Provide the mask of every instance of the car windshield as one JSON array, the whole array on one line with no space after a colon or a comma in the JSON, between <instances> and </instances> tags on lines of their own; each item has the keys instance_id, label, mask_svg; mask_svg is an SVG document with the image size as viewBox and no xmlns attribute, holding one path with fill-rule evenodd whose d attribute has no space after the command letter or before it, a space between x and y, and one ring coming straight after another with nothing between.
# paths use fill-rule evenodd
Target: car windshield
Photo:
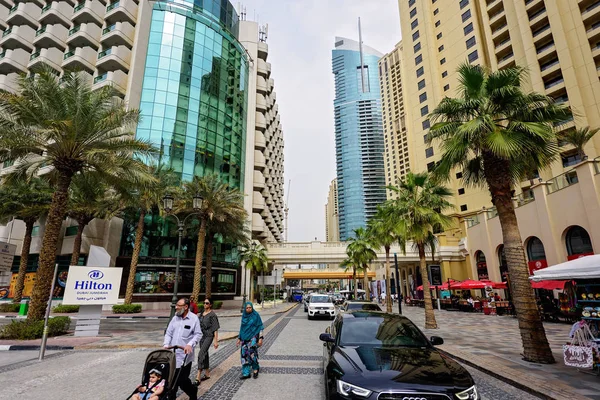
<instances>
[{"instance_id":1,"label":"car windshield","mask_svg":"<svg viewBox=\"0 0 600 400\"><path fill-rule=\"evenodd\" d=\"M388 317L366 314L363 318L359 313L354 313L352 318L344 318L340 334L340 340L339 344L342 346L354 346L369 345L379 347L425 347L429 345L424 336L417 327L408 320L400 318Z\"/></svg>"},{"instance_id":2,"label":"car windshield","mask_svg":"<svg viewBox=\"0 0 600 400\"><path fill-rule=\"evenodd\" d=\"M324 296L313 296L310 298L310 302L313 303L325 303L330 302L328 296L322 295Z\"/></svg>"},{"instance_id":3,"label":"car windshield","mask_svg":"<svg viewBox=\"0 0 600 400\"><path fill-rule=\"evenodd\" d=\"M376 311L382 311L380 307L376 304L364 303L348 303L347 310L355 310Z\"/></svg>"}]
</instances>

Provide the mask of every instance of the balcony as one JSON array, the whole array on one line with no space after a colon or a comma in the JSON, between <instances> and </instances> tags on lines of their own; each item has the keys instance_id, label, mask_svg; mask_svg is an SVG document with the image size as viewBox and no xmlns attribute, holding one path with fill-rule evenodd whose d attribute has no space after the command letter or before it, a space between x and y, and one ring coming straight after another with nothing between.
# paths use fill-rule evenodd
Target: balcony
<instances>
[{"instance_id":1,"label":"balcony","mask_svg":"<svg viewBox=\"0 0 600 400\"><path fill-rule=\"evenodd\" d=\"M254 145L255 149L260 150L264 150L266 147L266 142L264 134L260 131L255 131L255 138Z\"/></svg>"},{"instance_id":2,"label":"balcony","mask_svg":"<svg viewBox=\"0 0 600 400\"><path fill-rule=\"evenodd\" d=\"M27 72L27 66L29 59L29 51L19 48L14 49L3 49L2 53L0 53L0 74L5 75L16 73L23 73Z\"/></svg>"},{"instance_id":3,"label":"balcony","mask_svg":"<svg viewBox=\"0 0 600 400\"><path fill-rule=\"evenodd\" d=\"M266 61L268 56L268 47L267 43L263 42L258 42L258 46L257 44L258 50L258 57Z\"/></svg>"},{"instance_id":4,"label":"balcony","mask_svg":"<svg viewBox=\"0 0 600 400\"><path fill-rule=\"evenodd\" d=\"M596 1L596 2L586 7L581 13L583 21L584 25L585 24L592 20L597 20L599 15L600 15L600 1Z\"/></svg>"},{"instance_id":5,"label":"balcony","mask_svg":"<svg viewBox=\"0 0 600 400\"><path fill-rule=\"evenodd\" d=\"M95 69L95 65L97 56L97 52L93 48L89 47L82 47L68 52L64 54L63 58L62 67L64 68L83 69L90 73L93 73Z\"/></svg>"},{"instance_id":6,"label":"balcony","mask_svg":"<svg viewBox=\"0 0 600 400\"><path fill-rule=\"evenodd\" d=\"M60 24L68 28L71 24L71 17L73 14L73 8L68 2L62 1L54 1L42 8L41 15L38 21L42 24L54 25L55 24Z\"/></svg>"},{"instance_id":7,"label":"balcony","mask_svg":"<svg viewBox=\"0 0 600 400\"><path fill-rule=\"evenodd\" d=\"M104 51L98 53L96 65L98 69L110 71L118 70L129 71L130 62L131 56L131 50L124 46L115 46L104 50Z\"/></svg>"},{"instance_id":8,"label":"balcony","mask_svg":"<svg viewBox=\"0 0 600 400\"><path fill-rule=\"evenodd\" d=\"M263 195L259 192L254 191L253 194L253 199L252 203L253 211L258 212L264 210L265 206L265 201Z\"/></svg>"},{"instance_id":9,"label":"balcony","mask_svg":"<svg viewBox=\"0 0 600 400\"><path fill-rule=\"evenodd\" d=\"M265 112L267 111L267 102L264 95L259 93L257 93L256 98L256 108L258 111Z\"/></svg>"},{"instance_id":10,"label":"balcony","mask_svg":"<svg viewBox=\"0 0 600 400\"><path fill-rule=\"evenodd\" d=\"M20 2L10 9L9 14L6 21L9 25L27 25L37 30L38 24L38 20L41 14L41 7L31 2Z\"/></svg>"},{"instance_id":11,"label":"balcony","mask_svg":"<svg viewBox=\"0 0 600 400\"><path fill-rule=\"evenodd\" d=\"M265 130L267 126L267 122L265 117L263 113L259 112L256 112L255 119L255 123L256 129L263 131Z\"/></svg>"},{"instance_id":12,"label":"balcony","mask_svg":"<svg viewBox=\"0 0 600 400\"><path fill-rule=\"evenodd\" d=\"M73 48L80 47L84 47L88 46L94 48L96 51L100 46L100 38L102 30L99 26L94 23L83 23L73 27L68 33L67 43L69 47Z\"/></svg>"},{"instance_id":13,"label":"balcony","mask_svg":"<svg viewBox=\"0 0 600 400\"><path fill-rule=\"evenodd\" d=\"M10 92L16 92L19 90L18 79L19 76L18 73L10 73L6 75L0 75L0 90L4 90ZM1 63L1 58L0 61Z\"/></svg>"},{"instance_id":14,"label":"balcony","mask_svg":"<svg viewBox=\"0 0 600 400\"><path fill-rule=\"evenodd\" d=\"M123 45L131 49L133 45L133 41L135 32L135 28L128 22L117 22L113 24L108 26L102 30L102 35L100 40L103 46L107 48L110 47Z\"/></svg>"},{"instance_id":15,"label":"balcony","mask_svg":"<svg viewBox=\"0 0 600 400\"><path fill-rule=\"evenodd\" d=\"M135 25L137 21L138 5L132 0L118 0L106 6L106 12L104 17L108 25L118 22L128 22Z\"/></svg>"},{"instance_id":16,"label":"balcony","mask_svg":"<svg viewBox=\"0 0 600 400\"><path fill-rule=\"evenodd\" d=\"M94 78L93 83L93 89L98 89L106 86L110 86L116 91L123 97L125 96L127 89L128 77L126 73L117 69L116 71L108 71L98 75Z\"/></svg>"},{"instance_id":17,"label":"balcony","mask_svg":"<svg viewBox=\"0 0 600 400\"><path fill-rule=\"evenodd\" d=\"M514 63L514 53L511 51L510 53L498 59L498 67L499 69L504 68L508 66L512 63Z\"/></svg>"},{"instance_id":18,"label":"balcony","mask_svg":"<svg viewBox=\"0 0 600 400\"><path fill-rule=\"evenodd\" d=\"M44 25L36 31L35 38L33 44L38 48L46 48L55 47L60 49L63 53L65 49L65 41L67 37L68 33L68 29L60 24L56 25Z\"/></svg>"},{"instance_id":19,"label":"balcony","mask_svg":"<svg viewBox=\"0 0 600 400\"><path fill-rule=\"evenodd\" d=\"M526 3L526 9L529 13L529 11L540 6L543 6L544 4L543 0L528 0Z\"/></svg>"},{"instance_id":20,"label":"balcony","mask_svg":"<svg viewBox=\"0 0 600 400\"><path fill-rule=\"evenodd\" d=\"M561 69L560 64L558 59L554 59L540 65L540 69L542 77L543 78L547 77L553 74L554 74Z\"/></svg>"},{"instance_id":21,"label":"balcony","mask_svg":"<svg viewBox=\"0 0 600 400\"><path fill-rule=\"evenodd\" d=\"M255 158L254 163L254 167L256 170L263 171L266 167L265 157L261 151L255 150L254 153Z\"/></svg>"},{"instance_id":22,"label":"balcony","mask_svg":"<svg viewBox=\"0 0 600 400\"><path fill-rule=\"evenodd\" d=\"M261 215L257 213L253 213L252 216L252 232L257 233L260 235L266 236L266 228L265 224Z\"/></svg>"},{"instance_id":23,"label":"balcony","mask_svg":"<svg viewBox=\"0 0 600 400\"><path fill-rule=\"evenodd\" d=\"M0 46L3 50L8 49L18 49L16 48L26 49L30 53L33 49L33 41L35 37L35 30L29 26L25 25L19 26L12 26L3 32L2 36L0 39Z\"/></svg>"},{"instance_id":24,"label":"balcony","mask_svg":"<svg viewBox=\"0 0 600 400\"><path fill-rule=\"evenodd\" d=\"M52 67L56 71L60 73L63 56L63 51L57 48L43 48L32 54L30 56L28 67L30 70L34 70L44 64Z\"/></svg>"},{"instance_id":25,"label":"balcony","mask_svg":"<svg viewBox=\"0 0 600 400\"><path fill-rule=\"evenodd\" d=\"M267 62L262 59L259 58L257 61L257 73L265 78L265 79L268 78Z\"/></svg>"},{"instance_id":26,"label":"balcony","mask_svg":"<svg viewBox=\"0 0 600 400\"><path fill-rule=\"evenodd\" d=\"M499 8L494 14L490 15L489 16L489 23L491 28L493 29L498 26L504 24L502 23L506 23L505 13L503 8Z\"/></svg>"},{"instance_id":27,"label":"balcony","mask_svg":"<svg viewBox=\"0 0 600 400\"><path fill-rule=\"evenodd\" d=\"M0 29L5 30L8 26L6 19L7 19L10 8L0 5Z\"/></svg>"},{"instance_id":28,"label":"balcony","mask_svg":"<svg viewBox=\"0 0 600 400\"><path fill-rule=\"evenodd\" d=\"M557 191L573 185L578 183L578 178L576 170L572 170L557 176L553 178L546 182L547 186L547 193L551 194Z\"/></svg>"},{"instance_id":29,"label":"balcony","mask_svg":"<svg viewBox=\"0 0 600 400\"><path fill-rule=\"evenodd\" d=\"M492 40L497 41L499 37L505 34L508 34L508 27L506 23L505 23L501 25L492 30Z\"/></svg>"},{"instance_id":30,"label":"balcony","mask_svg":"<svg viewBox=\"0 0 600 400\"><path fill-rule=\"evenodd\" d=\"M98 26L102 26L103 22L103 18L105 13L105 6L98 0L87 0L78 4L73 8L73 13L72 20L75 25L85 23L94 23L98 25Z\"/></svg>"},{"instance_id":31,"label":"balcony","mask_svg":"<svg viewBox=\"0 0 600 400\"><path fill-rule=\"evenodd\" d=\"M263 173L260 171L254 170L253 173L253 188L261 190L265 188L265 179Z\"/></svg>"},{"instance_id":32,"label":"balcony","mask_svg":"<svg viewBox=\"0 0 600 400\"><path fill-rule=\"evenodd\" d=\"M258 75L256 81L256 88L257 92L267 95L267 83L264 77Z\"/></svg>"},{"instance_id":33,"label":"balcony","mask_svg":"<svg viewBox=\"0 0 600 400\"><path fill-rule=\"evenodd\" d=\"M552 32L550 28L551 28L549 23L547 23L542 25L538 28L534 30L532 30L532 34L534 41L534 45L539 45L539 43L547 42L547 41L551 40L552 36Z\"/></svg>"}]
</instances>

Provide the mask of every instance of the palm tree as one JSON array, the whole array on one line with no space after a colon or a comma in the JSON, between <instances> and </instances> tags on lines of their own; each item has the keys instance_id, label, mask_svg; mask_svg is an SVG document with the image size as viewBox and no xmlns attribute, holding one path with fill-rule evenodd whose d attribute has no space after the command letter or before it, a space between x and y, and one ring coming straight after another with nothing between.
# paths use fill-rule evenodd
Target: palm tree
<instances>
[{"instance_id":1,"label":"palm tree","mask_svg":"<svg viewBox=\"0 0 600 400\"><path fill-rule=\"evenodd\" d=\"M426 251L428 247L434 252L430 245L434 240L434 228L446 228L451 225L452 219L441 213L452 206L446 199L453 194L445 187L441 185L427 173L416 173L409 172L403 181L399 183L398 187L392 186L387 187L397 194L397 198L389 201L393 208L394 219L398 222L397 229L401 236L412 241L418 251L420 263L420 269L423 285L425 309L425 328L430 329L436 329L437 325L432 305L426 260Z\"/></svg>"},{"instance_id":2,"label":"palm tree","mask_svg":"<svg viewBox=\"0 0 600 400\"><path fill-rule=\"evenodd\" d=\"M584 149L585 145L592 139L594 135L600 131L600 128L591 129L590 127L571 129L562 132L558 134L559 141L564 142L570 144L574 146L578 154L579 160L583 160L586 156Z\"/></svg>"},{"instance_id":3,"label":"palm tree","mask_svg":"<svg viewBox=\"0 0 600 400\"><path fill-rule=\"evenodd\" d=\"M238 190L230 188L226 183L222 183L218 175L212 174L201 177L196 177L190 182L184 183L184 195L186 199L184 211L189 210L192 204L192 200L194 196L199 196L203 199L201 208L198 212L200 221L195 262L195 269L193 287L191 298L197 302L200 291L202 266L208 224L213 221L223 222L234 215L238 215L245 212L243 206L243 194Z\"/></svg>"},{"instance_id":4,"label":"palm tree","mask_svg":"<svg viewBox=\"0 0 600 400\"><path fill-rule=\"evenodd\" d=\"M377 258L377 254L373 248L373 245L370 240L365 229L361 227L354 230L354 237L348 239L347 253L353 261L363 272L363 283L366 299L370 299L370 290L368 286L368 264L372 261Z\"/></svg>"},{"instance_id":5,"label":"palm tree","mask_svg":"<svg viewBox=\"0 0 600 400\"><path fill-rule=\"evenodd\" d=\"M389 203L385 203L378 206L377 213L368 223L368 235L376 246L384 248L386 255L386 312L392 312L391 291L391 287L390 276L391 272L390 267L390 253L391 245L398 240L396 233L397 232L396 221L392 218L389 217L391 212L392 205Z\"/></svg>"},{"instance_id":6,"label":"palm tree","mask_svg":"<svg viewBox=\"0 0 600 400\"><path fill-rule=\"evenodd\" d=\"M346 272L350 269L352 269L353 275L354 297L354 299L357 299L357 264L351 258L350 254L348 254L348 250L347 249L348 258L347 258L341 262L340 267L344 268L345 272Z\"/></svg>"},{"instance_id":7,"label":"palm tree","mask_svg":"<svg viewBox=\"0 0 600 400\"><path fill-rule=\"evenodd\" d=\"M549 166L559 152L554 127L571 118L572 114L568 107L554 103L553 99L542 94L524 92L521 88L521 83L525 76L524 68L516 67L490 72L483 67L464 64L458 68L461 96L457 98L444 98L430 116L435 123L429 134L429 140L438 140L443 154L435 173L446 178L455 167L463 172L463 180L466 184L487 187L491 195L491 200L497 210L501 226L511 285L511 291L520 329L524 350L524 359L532 362L553 363L554 358L550 349L536 304L534 294L528 279L529 274L512 199L512 188L534 166L539 170Z\"/></svg>"},{"instance_id":8,"label":"palm tree","mask_svg":"<svg viewBox=\"0 0 600 400\"><path fill-rule=\"evenodd\" d=\"M127 283L124 304L131 304L133 297L136 271L143 242L146 216L153 211L158 212L163 198L168 193L172 193L178 191L177 185L179 180L176 174L169 168L163 164L159 163L146 166L147 174L154 178L134 186L130 191L120 193L124 196L124 200L130 211L135 215L139 213L138 218L132 255Z\"/></svg>"},{"instance_id":9,"label":"palm tree","mask_svg":"<svg viewBox=\"0 0 600 400\"><path fill-rule=\"evenodd\" d=\"M109 219L116 215L121 209L121 200L117 193L106 185L99 177L92 173L86 174L78 174L74 176L69 191L70 194L67 215L78 223L78 229L74 240L72 256L70 265L78 265L82 242L83 230L94 218Z\"/></svg>"},{"instance_id":10,"label":"palm tree","mask_svg":"<svg viewBox=\"0 0 600 400\"><path fill-rule=\"evenodd\" d=\"M47 181L38 177L29 180L19 179L7 179L0 187L0 223L7 224L10 219L14 218L23 220L25 224L25 234L23 240L21 252L20 262L13 299L13 303L18 303L21 301L32 238L34 223L41 217L47 214L52 198L52 192Z\"/></svg>"},{"instance_id":11,"label":"palm tree","mask_svg":"<svg viewBox=\"0 0 600 400\"><path fill-rule=\"evenodd\" d=\"M92 170L109 183L124 180L137 181L145 178L144 162L156 152L149 143L135 139L132 131L139 119L139 111L126 108L125 103L114 96L115 92L107 87L92 91L90 82L83 73L64 73L60 83L49 67L36 74L36 79L29 79L24 76L19 79L20 92L16 94L6 92L0 93L0 161L16 160L15 173L21 176L34 176L43 166L52 166L56 177L52 201L47 219L41 248L36 280L33 290L28 317L34 321L41 320L44 316L51 284L56 256L56 250L63 219L67 210L69 188L74 175Z\"/></svg>"},{"instance_id":12,"label":"palm tree","mask_svg":"<svg viewBox=\"0 0 600 400\"><path fill-rule=\"evenodd\" d=\"M240 254L241 256L241 261L245 263L245 268L251 270L251 281L253 281L253 274L257 274L259 272L263 272L268 270L268 257L266 248L263 245L256 241L252 241L249 245L242 247ZM251 291L250 296L251 300L253 295Z\"/></svg>"}]
</instances>

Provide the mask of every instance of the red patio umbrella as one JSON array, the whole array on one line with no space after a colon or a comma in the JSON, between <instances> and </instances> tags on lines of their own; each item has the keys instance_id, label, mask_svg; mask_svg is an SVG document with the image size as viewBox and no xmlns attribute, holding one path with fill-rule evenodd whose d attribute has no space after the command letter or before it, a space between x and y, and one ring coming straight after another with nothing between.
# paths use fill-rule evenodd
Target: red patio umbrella
<instances>
[{"instance_id":1,"label":"red patio umbrella","mask_svg":"<svg viewBox=\"0 0 600 400\"><path fill-rule=\"evenodd\" d=\"M537 289L558 290L563 290L564 286L567 281L548 280L548 281L531 282L532 288Z\"/></svg>"},{"instance_id":2,"label":"red patio umbrella","mask_svg":"<svg viewBox=\"0 0 600 400\"><path fill-rule=\"evenodd\" d=\"M494 289L507 289L507 283L505 282L495 282L487 280L482 280L482 282L484 282L489 286L490 286Z\"/></svg>"},{"instance_id":3,"label":"red patio umbrella","mask_svg":"<svg viewBox=\"0 0 600 400\"><path fill-rule=\"evenodd\" d=\"M441 285L434 286L436 285L430 285L430 289L434 290L437 289L444 290L448 290L448 282L445 282ZM417 290L421 291L423 290L423 286L422 285L417 287ZM455 280L451 279L450 278L450 283L452 286L452 283L456 282Z\"/></svg>"},{"instance_id":4,"label":"red patio umbrella","mask_svg":"<svg viewBox=\"0 0 600 400\"><path fill-rule=\"evenodd\" d=\"M462 289L466 290L477 289L483 289L490 284L487 283L482 281L477 281L469 279L463 281L459 282L452 283L450 286L451 289Z\"/></svg>"}]
</instances>

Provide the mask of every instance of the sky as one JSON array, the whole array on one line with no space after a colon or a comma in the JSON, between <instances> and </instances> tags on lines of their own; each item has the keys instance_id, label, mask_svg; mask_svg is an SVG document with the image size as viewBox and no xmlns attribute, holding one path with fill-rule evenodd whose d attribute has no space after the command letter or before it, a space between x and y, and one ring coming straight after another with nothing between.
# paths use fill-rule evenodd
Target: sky
<instances>
[{"instance_id":1,"label":"sky","mask_svg":"<svg viewBox=\"0 0 600 400\"><path fill-rule=\"evenodd\" d=\"M325 241L325 206L331 180L336 178L334 125L333 117L334 81L331 71L331 54L336 36L358 40L357 19L361 18L363 43L383 53L389 53L401 39L397 0L245 0L240 3L246 8L246 19L268 25L269 61L272 65L272 74L283 131L285 151L284 156L285 197L289 196L288 242ZM236 0L231 0L234 6L238 7Z\"/></svg>"}]
</instances>

